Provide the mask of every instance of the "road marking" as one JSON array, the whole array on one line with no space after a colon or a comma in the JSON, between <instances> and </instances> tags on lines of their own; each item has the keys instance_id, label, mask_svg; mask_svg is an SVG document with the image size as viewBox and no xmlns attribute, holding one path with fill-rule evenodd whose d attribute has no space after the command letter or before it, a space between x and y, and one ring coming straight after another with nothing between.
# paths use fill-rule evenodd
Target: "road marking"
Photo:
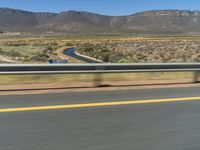
<instances>
[{"instance_id":1,"label":"road marking","mask_svg":"<svg viewBox=\"0 0 200 150\"><path fill-rule=\"evenodd\" d=\"M10 108L2 108L0 109L0 113L13 112L31 111L47 110L64 109L76 108L93 107L98 107L109 106L126 105L142 104L155 103L160 103L173 102L190 101L200 101L200 97L185 97L183 98L173 98L159 99L141 100L122 101L108 102L91 103L75 104L60 105L48 106L40 106L28 107Z\"/></svg>"}]
</instances>

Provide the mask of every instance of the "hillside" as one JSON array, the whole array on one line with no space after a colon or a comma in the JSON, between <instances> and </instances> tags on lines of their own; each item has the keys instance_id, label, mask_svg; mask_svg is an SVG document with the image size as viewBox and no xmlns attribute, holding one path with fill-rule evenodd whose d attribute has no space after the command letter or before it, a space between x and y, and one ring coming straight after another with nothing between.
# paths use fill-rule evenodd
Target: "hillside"
<instances>
[{"instance_id":1,"label":"hillside","mask_svg":"<svg viewBox=\"0 0 200 150\"><path fill-rule=\"evenodd\" d=\"M176 10L166 10L148 11L142 12L127 16L107 16L93 13L74 11L65 11L58 13L41 12L37 13L26 11L7 8L0 8L0 31L7 32L16 32L39 33L53 33L57 34L61 33L68 34L82 34L117 33L124 33L155 34L186 34L190 33L199 34L200 32L200 11Z\"/></svg>"}]
</instances>

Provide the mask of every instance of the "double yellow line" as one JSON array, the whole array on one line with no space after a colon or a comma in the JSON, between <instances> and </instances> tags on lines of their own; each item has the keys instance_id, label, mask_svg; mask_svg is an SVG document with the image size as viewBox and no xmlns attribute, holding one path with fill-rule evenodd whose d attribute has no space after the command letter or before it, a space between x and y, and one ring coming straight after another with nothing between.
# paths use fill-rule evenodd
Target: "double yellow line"
<instances>
[{"instance_id":1,"label":"double yellow line","mask_svg":"<svg viewBox=\"0 0 200 150\"><path fill-rule=\"evenodd\" d=\"M124 101L106 102L91 103L75 104L60 105L48 106L41 106L27 107L9 108L2 108L0 109L0 113L13 112L31 111L37 111L48 110L65 109L79 108L92 107L98 107L109 106L126 105L144 104L153 103L175 102L184 101L200 101L200 97L185 97L183 98L173 98L159 99L141 100L136 100Z\"/></svg>"}]
</instances>

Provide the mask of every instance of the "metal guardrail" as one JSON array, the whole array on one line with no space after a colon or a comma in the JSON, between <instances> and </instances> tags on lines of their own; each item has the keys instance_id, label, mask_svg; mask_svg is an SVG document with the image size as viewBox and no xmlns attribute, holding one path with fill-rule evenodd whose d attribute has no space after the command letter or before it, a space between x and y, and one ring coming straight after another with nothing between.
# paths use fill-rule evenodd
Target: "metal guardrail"
<instances>
[{"instance_id":1,"label":"metal guardrail","mask_svg":"<svg viewBox=\"0 0 200 150\"><path fill-rule=\"evenodd\" d=\"M121 64L103 63L99 63L101 64L95 63L97 64L0 64L0 75L5 75L36 74L83 74L81 73L88 74L90 73L99 74L99 78L98 76L95 81L98 82L100 81L100 74L107 73L128 73L149 72L187 72L185 71L195 72L194 81L197 83L200 70L200 63L139 63Z\"/></svg>"},{"instance_id":2,"label":"metal guardrail","mask_svg":"<svg viewBox=\"0 0 200 150\"><path fill-rule=\"evenodd\" d=\"M117 64L107 63L104 63L100 64L0 64L0 74L52 74L67 74L92 73L118 73L139 72L176 72L195 71L200 71L200 63L142 63L137 64L133 63L127 64Z\"/></svg>"}]
</instances>

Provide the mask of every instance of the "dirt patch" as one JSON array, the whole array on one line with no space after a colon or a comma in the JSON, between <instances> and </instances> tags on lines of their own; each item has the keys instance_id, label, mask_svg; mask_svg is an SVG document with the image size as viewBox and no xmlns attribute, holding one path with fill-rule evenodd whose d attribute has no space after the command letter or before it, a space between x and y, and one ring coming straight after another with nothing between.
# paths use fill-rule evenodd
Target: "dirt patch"
<instances>
[{"instance_id":1,"label":"dirt patch","mask_svg":"<svg viewBox=\"0 0 200 150\"><path fill-rule=\"evenodd\" d=\"M183 87L189 87L200 86L200 83L193 83L192 80L188 79L183 79L179 80L155 80L137 81L129 82L131 81L110 82L102 83L102 87L95 87L93 82L86 82L66 84L44 84L46 83L40 84L24 84L18 85L4 85L0 87L0 95L9 95L28 94L32 94L51 93L72 92L76 92L97 91L117 90L136 89L143 89L158 88L162 88Z\"/></svg>"}]
</instances>

